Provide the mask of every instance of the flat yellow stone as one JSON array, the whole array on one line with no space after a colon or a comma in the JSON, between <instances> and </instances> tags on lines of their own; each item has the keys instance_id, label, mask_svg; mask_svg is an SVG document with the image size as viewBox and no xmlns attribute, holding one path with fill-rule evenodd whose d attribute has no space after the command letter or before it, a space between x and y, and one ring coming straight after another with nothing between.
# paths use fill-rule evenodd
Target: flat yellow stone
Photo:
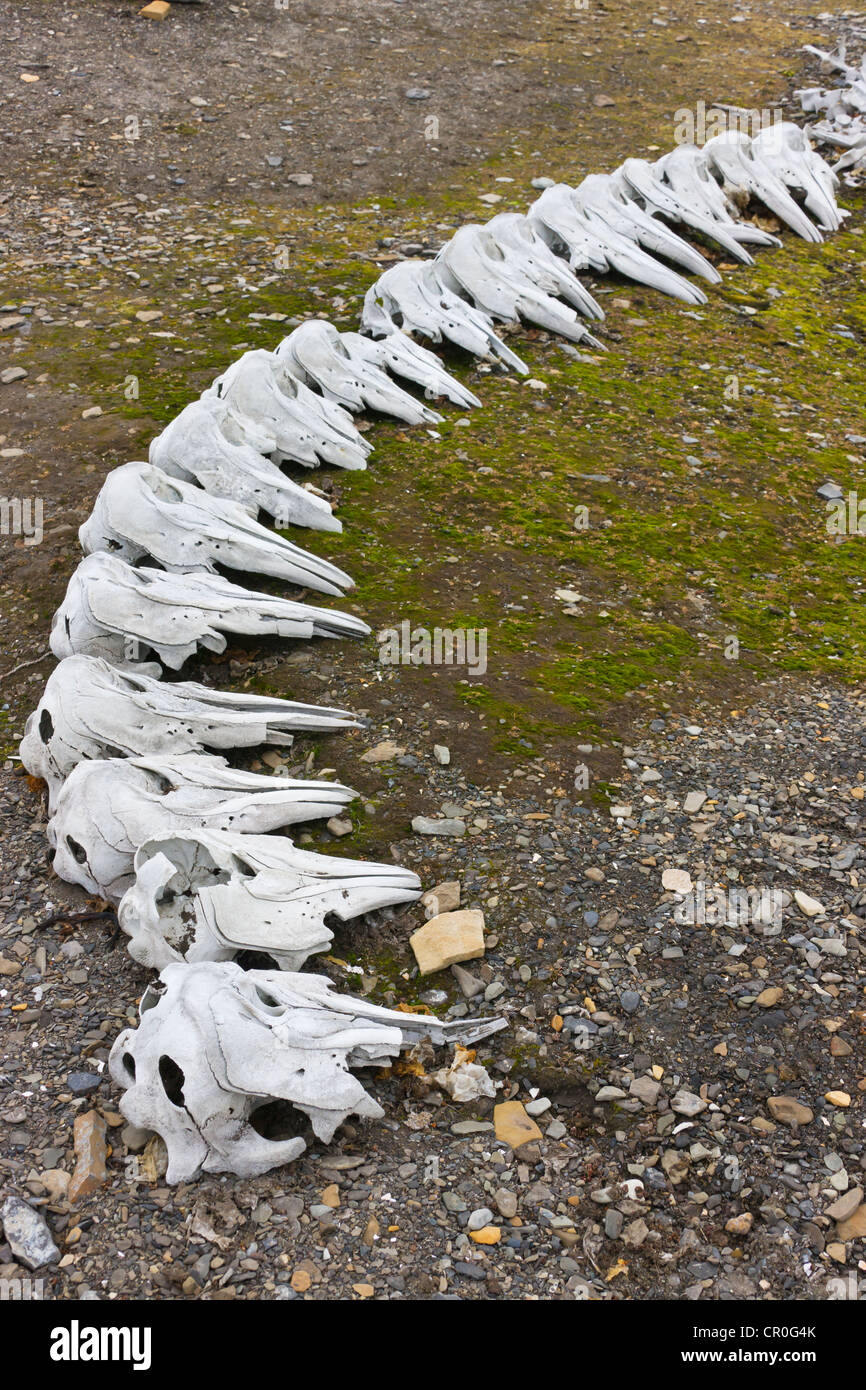
<instances>
[{"instance_id":1,"label":"flat yellow stone","mask_svg":"<svg viewBox=\"0 0 866 1390\"><path fill-rule=\"evenodd\" d=\"M851 1098L849 1094L840 1090L831 1090L826 1093L824 1098L829 1103L840 1108L846 1108L850 1106L851 1102Z\"/></svg>"},{"instance_id":2,"label":"flat yellow stone","mask_svg":"<svg viewBox=\"0 0 866 1390\"><path fill-rule=\"evenodd\" d=\"M170 3L166 0L151 0L151 2L144 6L139 12L141 16L156 20L161 20L166 17L170 9Z\"/></svg>"},{"instance_id":3,"label":"flat yellow stone","mask_svg":"<svg viewBox=\"0 0 866 1390\"><path fill-rule=\"evenodd\" d=\"M543 1134L520 1102L510 1101L498 1104L494 1108L494 1128L497 1139L510 1145L511 1149L516 1149L527 1143L540 1139Z\"/></svg>"},{"instance_id":4,"label":"flat yellow stone","mask_svg":"<svg viewBox=\"0 0 866 1390\"><path fill-rule=\"evenodd\" d=\"M664 1074L664 1068L660 1065L656 1064L651 1067L651 1073L654 1079L658 1081L662 1081Z\"/></svg>"},{"instance_id":5,"label":"flat yellow stone","mask_svg":"<svg viewBox=\"0 0 866 1390\"><path fill-rule=\"evenodd\" d=\"M499 1243L501 1239L501 1229L494 1226L486 1226L480 1229L470 1232L470 1237L475 1243L483 1245L495 1245Z\"/></svg>"},{"instance_id":6,"label":"flat yellow stone","mask_svg":"<svg viewBox=\"0 0 866 1390\"><path fill-rule=\"evenodd\" d=\"M299 1269L293 1273L290 1281L291 1287L297 1292L305 1292L311 1287L311 1277L306 1271Z\"/></svg>"},{"instance_id":7,"label":"flat yellow stone","mask_svg":"<svg viewBox=\"0 0 866 1390\"><path fill-rule=\"evenodd\" d=\"M551 1022L553 1030L558 1033L562 1030L564 1022L563 1018L559 1014L555 1014L552 1019Z\"/></svg>"},{"instance_id":8,"label":"flat yellow stone","mask_svg":"<svg viewBox=\"0 0 866 1390\"><path fill-rule=\"evenodd\" d=\"M728 1054L728 1049L726 1041L716 1045L713 1049L714 1054L725 1058Z\"/></svg>"},{"instance_id":9,"label":"flat yellow stone","mask_svg":"<svg viewBox=\"0 0 866 1390\"><path fill-rule=\"evenodd\" d=\"M768 987L761 992L757 997L755 1001L758 1006L766 1008L773 1007L781 1001L784 995L784 991L779 987Z\"/></svg>"},{"instance_id":10,"label":"flat yellow stone","mask_svg":"<svg viewBox=\"0 0 866 1390\"><path fill-rule=\"evenodd\" d=\"M335 1184L330 1184L324 1190L321 1196L321 1203L333 1209L340 1207L339 1187Z\"/></svg>"},{"instance_id":11,"label":"flat yellow stone","mask_svg":"<svg viewBox=\"0 0 866 1390\"><path fill-rule=\"evenodd\" d=\"M847 1241L866 1237L866 1203L863 1203L847 1220L837 1223L836 1233L840 1240Z\"/></svg>"},{"instance_id":12,"label":"flat yellow stone","mask_svg":"<svg viewBox=\"0 0 866 1390\"><path fill-rule=\"evenodd\" d=\"M803 1125L811 1123L814 1117L812 1109L791 1096L783 1095L770 1097L767 1102L770 1113L774 1120L790 1125Z\"/></svg>"},{"instance_id":13,"label":"flat yellow stone","mask_svg":"<svg viewBox=\"0 0 866 1390\"><path fill-rule=\"evenodd\" d=\"M373 1296L375 1291L372 1285L365 1283L357 1283L352 1286L354 1292L361 1298L368 1298Z\"/></svg>"},{"instance_id":14,"label":"flat yellow stone","mask_svg":"<svg viewBox=\"0 0 866 1390\"><path fill-rule=\"evenodd\" d=\"M441 914L432 918L410 936L410 944L422 975L430 974L457 963L482 957L484 953L484 917L482 912L477 910L462 910Z\"/></svg>"}]
</instances>

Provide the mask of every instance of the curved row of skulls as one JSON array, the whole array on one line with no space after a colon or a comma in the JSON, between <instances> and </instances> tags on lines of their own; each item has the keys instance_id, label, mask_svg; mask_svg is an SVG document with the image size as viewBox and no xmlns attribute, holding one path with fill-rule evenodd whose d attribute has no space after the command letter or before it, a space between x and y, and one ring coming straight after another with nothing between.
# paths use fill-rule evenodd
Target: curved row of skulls
<instances>
[{"instance_id":1,"label":"curved row of skulls","mask_svg":"<svg viewBox=\"0 0 866 1390\"><path fill-rule=\"evenodd\" d=\"M677 149L653 163L628 159L613 175L588 177L577 188L551 182L525 215L501 214L483 226L463 225L431 261L406 261L387 270L365 296L361 333L342 332L320 319L300 324L273 352L248 351L154 439L147 460L124 464L108 476L79 535L85 553L52 624L51 649L60 660L26 729L21 760L48 783L55 868L62 877L114 901L134 960L164 973L143 1000L141 1025L118 1038L110 1062L127 1118L164 1136L172 1182L206 1171L260 1172L301 1152L301 1137L274 1138L264 1130L263 1113L275 1100L308 1118L317 1137L328 1140L346 1114L379 1115L350 1068L380 1063L423 1036L470 1041L504 1025L496 1021L465 1028L383 1010L333 991L326 979L295 972L332 943L332 923L417 899L421 883L408 869L303 852L279 831L343 811L356 793L331 781L264 775L231 767L222 754L264 745L288 747L298 732L332 732L358 727L351 712L159 679L202 651L223 652L230 637L302 639L369 635L369 627L353 613L306 603L307 589L340 599L353 585L347 572L278 533L292 526L328 534L341 531L327 488L289 478L282 467L364 469L372 447L352 416L372 409L414 426L440 423L434 400L472 409L481 403L416 337L455 344L503 370L528 371L496 327L523 321L595 349L604 346L586 325L605 318L577 272L611 270L697 306L708 298L689 275L714 285L720 273L673 225L712 241L745 264L752 248L779 243L743 215L755 199L808 241L839 225L834 176L796 127L785 123L751 141L736 134ZM220 569L260 574L304 590L293 598L252 590L223 576ZM253 954L280 969L244 972L236 962Z\"/></svg>"}]
</instances>

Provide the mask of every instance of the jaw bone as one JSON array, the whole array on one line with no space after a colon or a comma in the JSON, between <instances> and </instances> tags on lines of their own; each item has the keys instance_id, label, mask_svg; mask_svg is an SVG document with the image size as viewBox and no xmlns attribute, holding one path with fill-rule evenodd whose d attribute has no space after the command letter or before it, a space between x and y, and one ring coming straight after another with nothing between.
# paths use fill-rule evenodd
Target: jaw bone
<instances>
[{"instance_id":1,"label":"jaw bone","mask_svg":"<svg viewBox=\"0 0 866 1390\"><path fill-rule=\"evenodd\" d=\"M341 532L342 526L323 497L293 482L270 460L249 445L233 438L236 430L225 403L214 397L207 397L189 404L150 444L148 461L172 477L197 484L212 496L234 501L254 514L260 509L270 514L282 525L292 524L318 530Z\"/></svg>"},{"instance_id":2,"label":"jaw bone","mask_svg":"<svg viewBox=\"0 0 866 1390\"><path fill-rule=\"evenodd\" d=\"M351 416L338 406L318 395L278 365L273 354L265 350L246 351L201 397L206 401L214 397L224 402L239 439L264 454L274 455L281 461L293 461L315 468L323 461L346 469L364 469L372 447L357 430Z\"/></svg>"},{"instance_id":3,"label":"jaw bone","mask_svg":"<svg viewBox=\"0 0 866 1390\"><path fill-rule=\"evenodd\" d=\"M351 860L299 850L286 837L244 835L198 830L170 840L149 840L136 851L135 879L119 905L118 922L129 938L128 951L138 963L158 970L175 961L231 960L243 952L266 953L281 970L298 971L311 955L329 949L334 935L324 921L330 913L345 921L383 907L414 901L420 894L420 882L415 874L398 866Z\"/></svg>"},{"instance_id":4,"label":"jaw bone","mask_svg":"<svg viewBox=\"0 0 866 1390\"><path fill-rule=\"evenodd\" d=\"M357 333L343 333L343 340L354 357L376 366L387 368L394 374L409 380L422 387L428 400L443 397L462 407L481 407L481 400L445 370L439 358L432 352L418 344L407 333L395 328L376 340Z\"/></svg>"},{"instance_id":5,"label":"jaw bone","mask_svg":"<svg viewBox=\"0 0 866 1390\"><path fill-rule=\"evenodd\" d=\"M523 374L528 374L528 367L495 335L490 318L443 285L433 262L408 260L389 267L366 293L362 314L362 327L376 337L401 327L407 332L415 332L436 342L446 339L474 355L484 358L492 356Z\"/></svg>"},{"instance_id":6,"label":"jaw bone","mask_svg":"<svg viewBox=\"0 0 866 1390\"><path fill-rule=\"evenodd\" d=\"M96 657L71 656L62 661L49 678L38 707L28 718L20 751L22 763L31 774L48 782L51 804L66 776L83 760L151 755L170 755L264 745L291 746L295 731L330 731L360 727L357 720L347 711L311 706L255 694L224 692L191 682L165 683L131 667L119 669Z\"/></svg>"},{"instance_id":7,"label":"jaw bone","mask_svg":"<svg viewBox=\"0 0 866 1390\"><path fill-rule=\"evenodd\" d=\"M49 647L58 659L81 653L120 663L138 657L139 646L152 649L163 663L177 670L201 646L218 654L226 649L226 633L242 636L294 638L361 636L370 634L368 625L352 615L307 605L247 589L206 571L177 575L150 568L133 568L120 558L99 552L85 558L71 577L65 597L53 620Z\"/></svg>"},{"instance_id":8,"label":"jaw bone","mask_svg":"<svg viewBox=\"0 0 866 1390\"><path fill-rule=\"evenodd\" d=\"M478 309L494 320L512 324L524 320L576 342L590 342L593 346L602 347L579 320L575 310L538 288L527 270L515 256L506 253L484 226L468 224L459 228L438 254L433 263L441 283L457 294L467 294Z\"/></svg>"},{"instance_id":9,"label":"jaw bone","mask_svg":"<svg viewBox=\"0 0 866 1390\"><path fill-rule=\"evenodd\" d=\"M651 166L657 178L661 178L683 205L712 220L729 236L739 243L767 247L777 247L782 244L778 239L749 222L738 220L736 216L736 204L728 197L711 172L710 162L703 150L692 144L681 144L661 157Z\"/></svg>"},{"instance_id":10,"label":"jaw bone","mask_svg":"<svg viewBox=\"0 0 866 1390\"><path fill-rule=\"evenodd\" d=\"M394 383L387 374L363 355L353 353L350 335L343 335L330 323L313 319L303 323L278 345L274 355L294 377L308 385L318 386L325 397L354 414L369 409L394 416L411 425L440 423L443 417L417 400Z\"/></svg>"},{"instance_id":11,"label":"jaw bone","mask_svg":"<svg viewBox=\"0 0 866 1390\"><path fill-rule=\"evenodd\" d=\"M827 163L811 147L803 130L791 122L783 122L765 127L752 141L752 153L760 165L768 170L787 187L804 192L806 206L824 231L837 231L842 223L842 216L836 203L835 190L840 182Z\"/></svg>"},{"instance_id":12,"label":"jaw bone","mask_svg":"<svg viewBox=\"0 0 866 1390\"><path fill-rule=\"evenodd\" d=\"M706 141L703 151L711 166L724 181L726 187L742 198L755 197L765 204L777 217L805 240L814 243L822 243L822 235L790 195L784 184L766 164L756 158L750 137L739 131L727 131Z\"/></svg>"},{"instance_id":13,"label":"jaw bone","mask_svg":"<svg viewBox=\"0 0 866 1390\"><path fill-rule=\"evenodd\" d=\"M235 963L169 965L141 1001L139 1027L122 1031L112 1047L109 1062L111 1077L124 1091L119 1108L130 1122L160 1134L168 1151L167 1181L172 1184L195 1178L201 1171L256 1176L298 1157L307 1147L302 1135L273 1140L256 1128L256 1113L282 1100L287 1115L298 1111L308 1117L317 1138L326 1144L349 1114L378 1119L385 1113L352 1073L352 1068L387 1064L402 1051L429 1036L434 1043L478 1041L505 1026L504 1020L444 1023L433 1018L377 1008L363 999L337 994L325 977L255 970L245 973Z\"/></svg>"},{"instance_id":14,"label":"jaw bone","mask_svg":"<svg viewBox=\"0 0 866 1390\"><path fill-rule=\"evenodd\" d=\"M578 191L566 184L556 184L546 189L531 206L529 215L534 227L553 249L563 244L573 269L592 268L600 272L612 270L628 278L650 286L690 304L701 305L707 302L705 294L687 280L642 250L633 236L626 235L579 202Z\"/></svg>"},{"instance_id":15,"label":"jaw bone","mask_svg":"<svg viewBox=\"0 0 866 1390\"><path fill-rule=\"evenodd\" d=\"M300 548L256 522L240 504L207 495L203 490L167 475L148 462L130 462L110 472L96 500L91 515L78 531L85 554L108 550L134 563L149 556L171 572L214 571L216 564L244 572L257 572L336 596L354 585L350 577L337 567Z\"/></svg>"},{"instance_id":16,"label":"jaw bone","mask_svg":"<svg viewBox=\"0 0 866 1390\"><path fill-rule=\"evenodd\" d=\"M259 834L312 819L329 818L340 813L358 794L336 783L270 777L234 769L219 757L186 754L173 758L108 759L80 762L63 783L47 831L50 844L55 848L54 868L60 878L117 901L130 885L135 851L150 838L167 839L200 828Z\"/></svg>"}]
</instances>

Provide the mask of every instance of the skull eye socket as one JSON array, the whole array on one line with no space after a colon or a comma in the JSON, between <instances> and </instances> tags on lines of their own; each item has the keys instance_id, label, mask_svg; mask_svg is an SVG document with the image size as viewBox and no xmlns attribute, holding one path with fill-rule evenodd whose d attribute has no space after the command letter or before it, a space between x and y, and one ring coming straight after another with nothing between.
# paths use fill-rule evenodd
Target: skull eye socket
<instances>
[{"instance_id":1,"label":"skull eye socket","mask_svg":"<svg viewBox=\"0 0 866 1390\"><path fill-rule=\"evenodd\" d=\"M278 1000L258 986L255 986L256 994L261 1004L266 1008L274 1010L281 1011L282 1007Z\"/></svg>"},{"instance_id":2,"label":"skull eye socket","mask_svg":"<svg viewBox=\"0 0 866 1390\"><path fill-rule=\"evenodd\" d=\"M136 1075L136 1068L133 1056L126 1051L121 1058L123 1066L134 1082Z\"/></svg>"},{"instance_id":3,"label":"skull eye socket","mask_svg":"<svg viewBox=\"0 0 866 1390\"><path fill-rule=\"evenodd\" d=\"M75 860L78 864L82 864L86 863L87 856L86 851L71 835L66 835L66 841L67 847Z\"/></svg>"},{"instance_id":4,"label":"skull eye socket","mask_svg":"<svg viewBox=\"0 0 866 1390\"><path fill-rule=\"evenodd\" d=\"M284 1099L276 1099L260 1105L250 1114L249 1121L250 1127L263 1139L277 1143L303 1135L309 1131L309 1120L306 1114Z\"/></svg>"},{"instance_id":5,"label":"skull eye socket","mask_svg":"<svg viewBox=\"0 0 866 1390\"><path fill-rule=\"evenodd\" d=\"M54 725L50 713L48 709L44 709L40 717L39 724L39 736L46 745L54 734Z\"/></svg>"},{"instance_id":6,"label":"skull eye socket","mask_svg":"<svg viewBox=\"0 0 866 1390\"><path fill-rule=\"evenodd\" d=\"M160 1079L166 1094L171 1103L180 1108L184 1108L185 1102L183 1089L185 1081L185 1077L182 1070L174 1060L166 1055L159 1058L158 1068Z\"/></svg>"}]
</instances>

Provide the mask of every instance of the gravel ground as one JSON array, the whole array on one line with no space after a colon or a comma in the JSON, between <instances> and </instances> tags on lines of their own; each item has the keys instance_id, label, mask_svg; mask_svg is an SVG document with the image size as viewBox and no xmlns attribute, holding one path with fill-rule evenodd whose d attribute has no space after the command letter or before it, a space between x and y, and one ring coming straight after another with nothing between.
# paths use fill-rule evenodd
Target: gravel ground
<instances>
[{"instance_id":1,"label":"gravel ground","mask_svg":"<svg viewBox=\"0 0 866 1390\"><path fill-rule=\"evenodd\" d=\"M333 755L366 806L366 844L417 869L426 885L459 882L462 904L485 912L485 958L421 981L407 944L422 907L383 913L338 935L323 968L342 987L454 1017L505 1016L509 1028L477 1050L497 1085L496 1097L455 1105L433 1077L451 1059L441 1050L365 1080L386 1111L385 1121L342 1126L332 1146L256 1181L211 1178L168 1189L160 1144L126 1127L103 1069L113 1036L131 1021L148 975L129 961L110 917L70 918L103 907L52 876L41 793L9 760L0 774L0 1146L1 1193L21 1196L46 1219L59 1251L38 1273L52 1298L824 1299L850 1288L864 1269L864 1036L863 697L828 684L782 680L726 702L709 692L684 715L663 706L602 746L557 744L538 757L495 752L478 716L432 685L425 700L402 669L302 652L291 656L297 696L363 709L367 726ZM261 276L268 255L227 228L226 207L249 200L304 211L349 192L362 198L392 187L422 189L432 176L418 131L431 100L404 94L430 85L458 119L439 162L461 171L508 129L534 123L542 78L559 131L606 90L619 105L596 138L590 121L574 136L606 162L629 147L647 73L674 105L695 66L757 57L761 37L718 35L664 67L653 59L664 28L698 34L695 17L676 14L635 43L624 7L593 7L577 40L546 6L296 8L287 20L266 5L192 8L141 36L126 5L58 6L51 33L40 4L5 6L16 43L4 60L5 199L0 227L14 277L6 362L27 362L30 377L4 385L0 425L5 491L45 493L51 516L43 546L4 548L6 698L16 730L43 683L46 626L73 563L71 533L89 508L98 477L154 425L147 414L80 419L89 399L39 365L52 343L111 354L136 326L103 305L92 275L130 275L133 317L186 241L199 237L176 294L214 288L181 352L190 395L215 373L199 344L214 323L227 266ZM191 674L219 684L245 682L287 660L264 650L236 652ZM117 138L137 84L156 99L160 138L125 145ZM506 1100L524 1104L540 1133L515 1149L495 1135L492 1109ZM70 1203L68 1186L88 1177L72 1142L77 1117L80 1149L107 1134L107 1170ZM443 838L408 834L416 814L462 821L464 833ZM360 42L375 50L381 90L366 106L369 66L356 61ZM0 1239L0 1279L25 1276L5 1233ZM370 257L412 253L410 231L387 246L371 234ZM264 99L278 74L300 111ZM401 750L381 764L359 759L388 739ZM404 210L400 225L424 239L435 230ZM255 41L255 67L236 62L239 39ZM301 739L286 761L291 771L313 751ZM220 229L210 237L208 200L221 200ZM344 133L354 118L370 129L362 145ZM321 222L339 232L341 211L323 208ZM450 763L436 761L433 744L449 746ZM57 281L26 288L39 269Z\"/></svg>"},{"instance_id":2,"label":"gravel ground","mask_svg":"<svg viewBox=\"0 0 866 1390\"><path fill-rule=\"evenodd\" d=\"M102 923L40 929L36 918L72 896L49 878L39 804L22 779L3 798L4 821L18 830L3 846L3 954L2 1165L9 1186L43 1210L63 1254L45 1273L51 1296L207 1298L386 1297L673 1299L825 1299L857 1265L862 1239L864 1073L863 701L834 690L778 687L754 708L654 722L622 757L601 804L574 796L574 768L540 757L490 785L434 762L427 716L371 712L366 748L397 735L406 752L388 770L394 783L421 777L428 813L461 815L467 830L461 839L402 839L393 851L420 871L426 884L458 880L462 903L484 911L488 944L483 961L418 982L405 942L423 918L419 907L384 914L358 934L339 933L326 969L345 985L344 954L395 952L394 980L361 979L362 989L385 1001L399 996L457 1016L503 1015L509 1030L478 1049L498 1087L496 1099L455 1105L430 1076L449 1059L422 1054L406 1075L372 1074L368 1084L387 1109L384 1122L345 1125L332 1146L254 1182L210 1178L171 1189L160 1184L161 1148L124 1126L103 1069L109 1045L146 981ZM107 1122L112 1156L97 1200L71 1208L52 1185L73 1169L72 1120L95 1109ZM495 1137L490 1111L503 1100L519 1100L537 1118L540 1136L515 1150ZM662 875L671 868L690 875L692 894L664 890ZM842 1228L827 1212L845 1195L855 1214ZM0 1278L16 1273L8 1246L0 1246ZM475 1228L495 1230L493 1246L472 1240ZM596 752L583 752L591 778Z\"/></svg>"}]
</instances>

